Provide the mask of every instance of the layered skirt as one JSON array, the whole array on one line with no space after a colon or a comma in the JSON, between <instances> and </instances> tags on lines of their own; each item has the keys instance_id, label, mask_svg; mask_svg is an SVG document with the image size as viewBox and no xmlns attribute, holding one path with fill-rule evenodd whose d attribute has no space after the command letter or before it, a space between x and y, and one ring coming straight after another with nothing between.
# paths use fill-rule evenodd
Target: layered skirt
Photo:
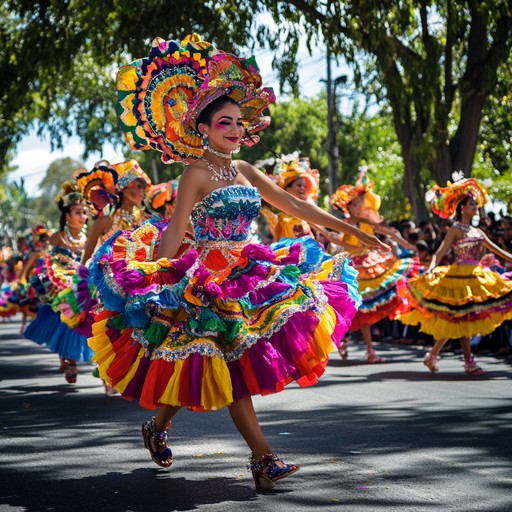
<instances>
[{"instance_id":1,"label":"layered skirt","mask_svg":"<svg viewBox=\"0 0 512 512\"><path fill-rule=\"evenodd\" d=\"M355 314L357 298L348 293L356 288L356 274L345 255L326 260L319 244L307 237L271 247L248 242L221 241L195 246L192 240L186 240L175 259L155 259L161 234L166 224L148 222L135 231L116 234L104 244L96 254L90 270L92 283L98 288L103 306L97 316L89 343L95 354L101 377L128 399L136 399L143 407L154 408L163 405L186 406L197 412L218 409L246 396L279 392L294 380L301 386L313 385L324 371L330 353L348 329Z\"/></svg>"},{"instance_id":2,"label":"layered skirt","mask_svg":"<svg viewBox=\"0 0 512 512\"><path fill-rule=\"evenodd\" d=\"M497 273L483 267L479 264L454 264L447 266L438 267L429 274L407 281L406 286L401 289L401 293L413 309L399 318L403 323L420 326L420 331L430 334L436 339L469 337L488 334L495 330L501 323L512 318L512 282L504 279Z\"/></svg>"}]
</instances>

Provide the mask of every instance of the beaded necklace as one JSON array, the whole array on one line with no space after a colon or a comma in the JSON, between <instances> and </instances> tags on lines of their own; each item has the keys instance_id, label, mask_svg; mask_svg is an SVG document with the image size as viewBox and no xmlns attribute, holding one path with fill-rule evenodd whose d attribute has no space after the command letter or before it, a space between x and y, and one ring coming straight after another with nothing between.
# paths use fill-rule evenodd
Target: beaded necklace
<instances>
[{"instance_id":1,"label":"beaded necklace","mask_svg":"<svg viewBox=\"0 0 512 512\"><path fill-rule=\"evenodd\" d=\"M205 162L208 169L212 174L210 181L234 181L238 173L231 159L228 166L217 166L207 160L203 157L200 158Z\"/></svg>"},{"instance_id":2,"label":"beaded necklace","mask_svg":"<svg viewBox=\"0 0 512 512\"><path fill-rule=\"evenodd\" d=\"M214 155L227 160L231 160L231 153L224 153L219 151L215 149L210 146L207 146L207 151L208 151Z\"/></svg>"},{"instance_id":3,"label":"beaded necklace","mask_svg":"<svg viewBox=\"0 0 512 512\"><path fill-rule=\"evenodd\" d=\"M82 228L79 234L79 238L74 238L69 229L68 225L66 224L63 230L66 238L64 241L67 246L75 250L81 251L85 247L85 243L87 238L85 233Z\"/></svg>"}]
</instances>

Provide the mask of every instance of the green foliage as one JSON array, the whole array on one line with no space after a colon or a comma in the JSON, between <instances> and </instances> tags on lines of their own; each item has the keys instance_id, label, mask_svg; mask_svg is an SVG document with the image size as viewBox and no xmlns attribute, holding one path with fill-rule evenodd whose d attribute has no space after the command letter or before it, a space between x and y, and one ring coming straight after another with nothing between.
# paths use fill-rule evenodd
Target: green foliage
<instances>
[{"instance_id":1,"label":"green foliage","mask_svg":"<svg viewBox=\"0 0 512 512\"><path fill-rule=\"evenodd\" d=\"M403 192L403 160L400 154L401 149L393 128L391 114L385 110L370 116L355 103L351 115L340 119L337 135L340 165L339 182L355 184L359 176L359 168L363 165L368 165L368 175L375 185L375 192L383 198L380 213L388 220L399 220L412 217L411 206Z\"/></svg>"},{"instance_id":2,"label":"green foliage","mask_svg":"<svg viewBox=\"0 0 512 512\"><path fill-rule=\"evenodd\" d=\"M8 160L17 144L32 126L37 126L40 132L48 130L54 147L61 147L64 138L72 133L77 134L85 144L86 153L100 150L105 141L120 142L121 136L116 126L113 109L116 94L114 83L116 69L135 58L147 55L153 36L178 39L195 30L227 51L235 50L252 39L253 10L259 8L256 2L249 2L251 9L230 8L231 2L209 2L186 0L173 0L172 4L159 0L141 0L136 4L127 0L75 0L69 3L58 0L11 0L0 4L0 101L0 171L5 173Z\"/></svg>"},{"instance_id":3,"label":"green foliage","mask_svg":"<svg viewBox=\"0 0 512 512\"><path fill-rule=\"evenodd\" d=\"M359 174L359 167L364 164L368 164L371 179L375 182L375 190L382 198L381 214L390 219L400 219L411 215L410 206L404 196L402 187L403 161L400 155L400 147L393 129L391 115L386 110L371 116L357 104L354 104L351 115L344 117L338 114L337 133L337 144L339 151L339 166L338 179L339 183L355 183ZM241 149L240 158L254 163L258 161L298 151L300 155L309 157L313 168L318 168L321 179L321 193L318 204L326 208L328 204L328 165L326 149L327 127L327 104L325 94L321 94L317 98L288 100L271 107L272 123L261 135L261 142L253 147Z\"/></svg>"},{"instance_id":4,"label":"green foliage","mask_svg":"<svg viewBox=\"0 0 512 512\"><path fill-rule=\"evenodd\" d=\"M2 183L2 195L0 199L0 240L5 241L10 238L11 242L20 234L24 232L35 223L34 221L35 217L28 206L28 195L25 189L23 179L18 183Z\"/></svg>"},{"instance_id":5,"label":"green foliage","mask_svg":"<svg viewBox=\"0 0 512 512\"><path fill-rule=\"evenodd\" d=\"M38 186L41 191L39 196L28 199L27 204L32 212L33 224L40 222L44 224L47 228L56 228L59 222L60 212L55 201L55 198L59 191L63 182L73 180L73 171L84 167L84 164L69 157L55 160L49 166L44 177Z\"/></svg>"}]
</instances>

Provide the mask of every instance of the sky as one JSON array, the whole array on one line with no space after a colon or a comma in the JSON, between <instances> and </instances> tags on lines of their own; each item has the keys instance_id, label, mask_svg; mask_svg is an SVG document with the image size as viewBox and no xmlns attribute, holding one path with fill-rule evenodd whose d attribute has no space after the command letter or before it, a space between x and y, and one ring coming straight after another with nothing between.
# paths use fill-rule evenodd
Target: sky
<instances>
[{"instance_id":1,"label":"sky","mask_svg":"<svg viewBox=\"0 0 512 512\"><path fill-rule=\"evenodd\" d=\"M40 138L34 129L25 137L21 141L17 148L17 153L12 163L18 168L7 176L8 181L19 181L22 176L25 181L25 187L30 196L36 196L40 194L39 183L44 177L47 169L53 161L60 158L69 157L83 161L82 155L84 148L78 137L72 137L64 141L64 146L63 150L52 151L48 136ZM327 78L325 48L315 48L311 56L303 43L298 52L299 70L299 82L301 95L310 97L318 94L325 86L321 79ZM266 50L256 50L254 54L260 68L264 86L273 87L279 99L279 86L277 76L271 66L273 56L271 52ZM114 162L123 160L122 147L115 148L110 144L105 144L102 153L95 153L85 160L85 166L90 169L98 160L103 159ZM347 66L343 64L336 64L333 60L332 65L332 79L344 74L352 76Z\"/></svg>"}]
</instances>

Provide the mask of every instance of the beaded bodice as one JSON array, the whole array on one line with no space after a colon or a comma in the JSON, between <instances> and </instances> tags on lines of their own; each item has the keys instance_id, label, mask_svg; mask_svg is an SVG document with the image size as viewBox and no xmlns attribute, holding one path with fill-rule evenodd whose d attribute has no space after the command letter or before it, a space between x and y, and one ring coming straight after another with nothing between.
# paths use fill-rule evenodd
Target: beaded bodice
<instances>
[{"instance_id":1,"label":"beaded bodice","mask_svg":"<svg viewBox=\"0 0 512 512\"><path fill-rule=\"evenodd\" d=\"M482 256L483 248L482 244L484 240L484 238L478 228L458 223L455 226L464 231L465 235L454 242L453 246L454 258L454 262L460 264L477 264L480 260Z\"/></svg>"},{"instance_id":2,"label":"beaded bodice","mask_svg":"<svg viewBox=\"0 0 512 512\"><path fill-rule=\"evenodd\" d=\"M215 189L200 201L194 205L191 217L195 230L197 244L203 245L213 241L222 241L243 242L251 240L250 226L252 221L259 213L261 206L261 199L258 189L241 185L231 185Z\"/></svg>"},{"instance_id":3,"label":"beaded bodice","mask_svg":"<svg viewBox=\"0 0 512 512\"><path fill-rule=\"evenodd\" d=\"M63 266L67 267L71 261L76 263L80 263L81 257L81 252L77 251L73 251L69 248L62 247L58 246L53 246L50 250L49 255L51 259L57 262Z\"/></svg>"}]
</instances>

